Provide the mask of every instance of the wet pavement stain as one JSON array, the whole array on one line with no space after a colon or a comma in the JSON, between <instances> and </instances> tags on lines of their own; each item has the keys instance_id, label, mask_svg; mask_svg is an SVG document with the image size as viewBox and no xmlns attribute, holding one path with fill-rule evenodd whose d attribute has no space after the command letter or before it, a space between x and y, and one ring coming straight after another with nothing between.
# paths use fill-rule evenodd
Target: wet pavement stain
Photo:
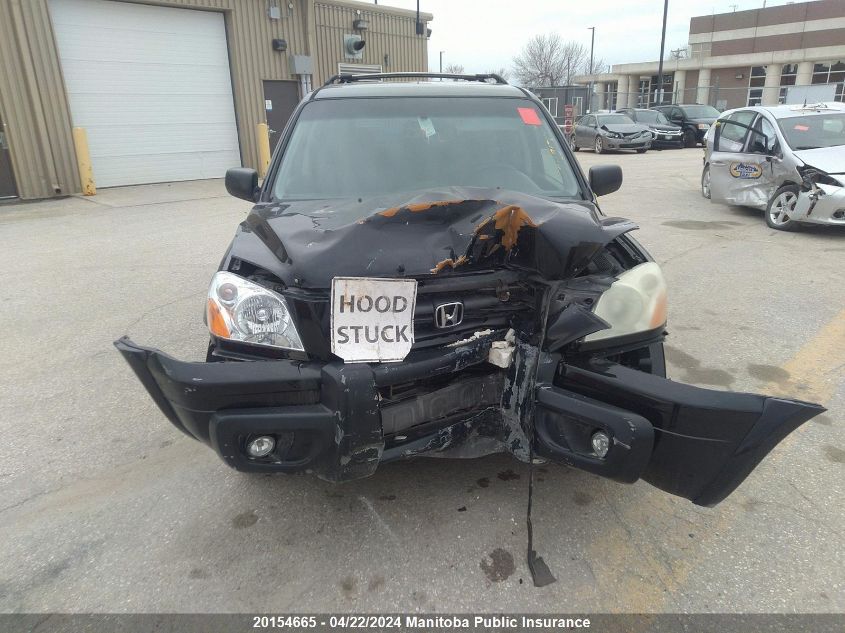
<instances>
[{"instance_id":1,"label":"wet pavement stain","mask_svg":"<svg viewBox=\"0 0 845 633\"><path fill-rule=\"evenodd\" d=\"M368 586L368 592L375 592L382 588L385 584L385 580L383 576L379 575L376 575L369 581Z\"/></svg>"},{"instance_id":2,"label":"wet pavement stain","mask_svg":"<svg viewBox=\"0 0 845 633\"><path fill-rule=\"evenodd\" d=\"M490 482L489 478L484 477L477 480L477 485L482 488L486 488L490 486Z\"/></svg>"},{"instance_id":3,"label":"wet pavement stain","mask_svg":"<svg viewBox=\"0 0 845 633\"><path fill-rule=\"evenodd\" d=\"M845 463L845 450L831 445L824 445L824 452L827 459L832 462L841 464Z\"/></svg>"},{"instance_id":4,"label":"wet pavement stain","mask_svg":"<svg viewBox=\"0 0 845 633\"><path fill-rule=\"evenodd\" d=\"M355 588L355 580L352 576L348 576L341 581L340 586L344 593L349 594L353 592Z\"/></svg>"},{"instance_id":5,"label":"wet pavement stain","mask_svg":"<svg viewBox=\"0 0 845 633\"><path fill-rule=\"evenodd\" d=\"M729 372L721 369L702 367L701 362L691 355L677 348L668 345L664 345L666 359L671 363L683 369L684 373L680 380L689 382L728 387L732 385L735 379Z\"/></svg>"},{"instance_id":6,"label":"wet pavement stain","mask_svg":"<svg viewBox=\"0 0 845 633\"><path fill-rule=\"evenodd\" d=\"M726 221L709 221L687 220L672 220L660 223L665 226L690 230L724 229L736 226L743 226L742 223Z\"/></svg>"},{"instance_id":7,"label":"wet pavement stain","mask_svg":"<svg viewBox=\"0 0 845 633\"><path fill-rule=\"evenodd\" d=\"M467 510L466 506L462 506L457 509L458 512L466 512Z\"/></svg>"},{"instance_id":8,"label":"wet pavement stain","mask_svg":"<svg viewBox=\"0 0 845 633\"><path fill-rule=\"evenodd\" d=\"M211 577L211 574L207 570L199 568L194 568L190 570L188 576L192 579L206 579Z\"/></svg>"},{"instance_id":9,"label":"wet pavement stain","mask_svg":"<svg viewBox=\"0 0 845 633\"><path fill-rule=\"evenodd\" d=\"M579 506L585 506L590 504L593 500L592 496L584 492L580 491L576 491L573 495L574 502Z\"/></svg>"},{"instance_id":10,"label":"wet pavement stain","mask_svg":"<svg viewBox=\"0 0 845 633\"><path fill-rule=\"evenodd\" d=\"M239 529L247 528L253 526L258 520L258 516L253 509L252 510L239 514L232 519L232 524L234 528Z\"/></svg>"},{"instance_id":11,"label":"wet pavement stain","mask_svg":"<svg viewBox=\"0 0 845 633\"><path fill-rule=\"evenodd\" d=\"M388 501L392 501L397 499L396 495L383 495L378 498L381 500Z\"/></svg>"},{"instance_id":12,"label":"wet pavement stain","mask_svg":"<svg viewBox=\"0 0 845 633\"><path fill-rule=\"evenodd\" d=\"M516 473L511 469L506 470L498 473L497 476L500 480L505 481L517 480L520 479L520 475Z\"/></svg>"},{"instance_id":13,"label":"wet pavement stain","mask_svg":"<svg viewBox=\"0 0 845 633\"><path fill-rule=\"evenodd\" d=\"M748 364L748 373L755 379L765 382L787 382L791 376L789 372L777 366L761 364Z\"/></svg>"},{"instance_id":14,"label":"wet pavement stain","mask_svg":"<svg viewBox=\"0 0 845 633\"><path fill-rule=\"evenodd\" d=\"M515 565L513 557L511 553L501 548L495 548L488 556L481 560L480 567L488 579L493 582L502 582L512 575L515 571Z\"/></svg>"},{"instance_id":15,"label":"wet pavement stain","mask_svg":"<svg viewBox=\"0 0 845 633\"><path fill-rule=\"evenodd\" d=\"M826 414L822 414L814 417L812 421L824 426L832 426L832 420L830 416Z\"/></svg>"}]
</instances>

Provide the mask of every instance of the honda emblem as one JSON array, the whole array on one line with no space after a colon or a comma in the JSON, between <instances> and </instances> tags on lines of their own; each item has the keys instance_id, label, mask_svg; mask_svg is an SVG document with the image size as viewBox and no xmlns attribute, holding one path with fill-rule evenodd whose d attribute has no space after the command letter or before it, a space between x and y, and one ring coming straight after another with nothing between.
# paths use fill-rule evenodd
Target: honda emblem
<instances>
[{"instance_id":1,"label":"honda emblem","mask_svg":"<svg viewBox=\"0 0 845 633\"><path fill-rule=\"evenodd\" d=\"M463 319L464 305L460 302L454 302L438 305L435 310L435 324L437 328L443 329L459 325Z\"/></svg>"}]
</instances>

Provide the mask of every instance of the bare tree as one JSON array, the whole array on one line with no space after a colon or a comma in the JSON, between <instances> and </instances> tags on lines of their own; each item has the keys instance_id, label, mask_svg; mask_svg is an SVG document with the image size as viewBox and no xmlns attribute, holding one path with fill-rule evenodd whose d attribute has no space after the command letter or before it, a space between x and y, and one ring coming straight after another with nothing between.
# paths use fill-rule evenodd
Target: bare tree
<instances>
[{"instance_id":1,"label":"bare tree","mask_svg":"<svg viewBox=\"0 0 845 633\"><path fill-rule=\"evenodd\" d=\"M513 61L515 75L521 84L532 87L562 85L570 84L574 76L583 72L589 65L589 49L583 44L573 41L565 41L556 33L533 36Z\"/></svg>"},{"instance_id":2,"label":"bare tree","mask_svg":"<svg viewBox=\"0 0 845 633\"><path fill-rule=\"evenodd\" d=\"M464 66L460 64L447 64L444 68L443 72L447 74L464 74L465 72Z\"/></svg>"},{"instance_id":3,"label":"bare tree","mask_svg":"<svg viewBox=\"0 0 845 633\"><path fill-rule=\"evenodd\" d=\"M602 59L598 59L593 62L593 66L592 73L597 74L610 73L610 65ZM587 60L585 74L589 74L589 60Z\"/></svg>"}]
</instances>

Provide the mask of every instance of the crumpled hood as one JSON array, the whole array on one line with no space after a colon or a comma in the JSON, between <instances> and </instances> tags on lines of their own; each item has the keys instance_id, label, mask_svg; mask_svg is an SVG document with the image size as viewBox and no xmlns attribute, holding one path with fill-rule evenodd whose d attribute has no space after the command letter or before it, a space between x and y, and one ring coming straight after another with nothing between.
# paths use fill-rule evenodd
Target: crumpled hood
<instances>
[{"instance_id":1,"label":"crumpled hood","mask_svg":"<svg viewBox=\"0 0 845 633\"><path fill-rule=\"evenodd\" d=\"M836 146L832 147L795 151L793 154L807 165L830 174L841 174L845 173L845 146Z\"/></svg>"},{"instance_id":2,"label":"crumpled hood","mask_svg":"<svg viewBox=\"0 0 845 633\"><path fill-rule=\"evenodd\" d=\"M621 234L637 227L626 219L601 217L589 202L559 203L525 194L498 189L455 187L429 191L412 192L362 200L310 201L258 204L239 227L222 267L228 267L233 257L252 263L278 276L286 285L308 288L328 288L334 276L420 277L503 268L520 269L542 275L548 279L566 279L580 272L603 246Z\"/></svg>"},{"instance_id":3,"label":"crumpled hood","mask_svg":"<svg viewBox=\"0 0 845 633\"><path fill-rule=\"evenodd\" d=\"M623 134L627 134L646 131L648 129L645 125L635 124L606 124L601 126L602 129Z\"/></svg>"}]
</instances>

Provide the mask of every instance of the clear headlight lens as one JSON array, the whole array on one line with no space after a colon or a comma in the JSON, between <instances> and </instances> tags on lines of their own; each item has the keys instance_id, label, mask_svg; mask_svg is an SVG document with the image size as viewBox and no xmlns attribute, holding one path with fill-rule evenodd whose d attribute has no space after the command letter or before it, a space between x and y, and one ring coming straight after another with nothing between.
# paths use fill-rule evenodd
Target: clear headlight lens
<instances>
[{"instance_id":1,"label":"clear headlight lens","mask_svg":"<svg viewBox=\"0 0 845 633\"><path fill-rule=\"evenodd\" d=\"M207 323L212 334L221 338L253 344L298 351L305 351L284 297L266 288L230 272L220 271L213 278L209 288L207 306Z\"/></svg>"},{"instance_id":2,"label":"clear headlight lens","mask_svg":"<svg viewBox=\"0 0 845 633\"><path fill-rule=\"evenodd\" d=\"M613 284L604 292L596 303L594 313L609 323L612 327L586 336L583 342L589 342L653 330L666 324L667 314L667 286L660 267L655 262L647 262L639 265L621 274Z\"/></svg>"},{"instance_id":3,"label":"clear headlight lens","mask_svg":"<svg viewBox=\"0 0 845 633\"><path fill-rule=\"evenodd\" d=\"M699 123L698 125L697 123L697 128L701 130L706 130L710 128L710 125L705 123Z\"/></svg>"}]
</instances>

